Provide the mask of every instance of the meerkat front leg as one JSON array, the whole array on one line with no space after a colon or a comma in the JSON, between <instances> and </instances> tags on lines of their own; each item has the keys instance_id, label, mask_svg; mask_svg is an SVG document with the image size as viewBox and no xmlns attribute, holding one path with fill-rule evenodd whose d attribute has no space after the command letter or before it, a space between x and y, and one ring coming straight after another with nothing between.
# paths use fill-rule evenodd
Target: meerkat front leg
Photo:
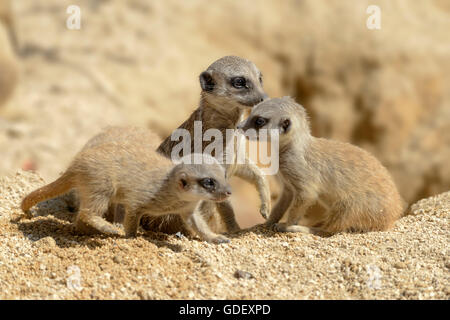
<instances>
[{"instance_id":1,"label":"meerkat front leg","mask_svg":"<svg viewBox=\"0 0 450 320\"><path fill-rule=\"evenodd\" d=\"M123 223L124 227L125 235L127 237L136 237L139 225L140 220L143 214L138 212L132 211L127 208L124 207L123 210L125 211Z\"/></svg>"},{"instance_id":2,"label":"meerkat front leg","mask_svg":"<svg viewBox=\"0 0 450 320\"><path fill-rule=\"evenodd\" d=\"M226 227L228 233L233 233L237 232L241 230L235 218L235 216L233 208L230 201L229 200L225 200L225 201L217 203L216 202L216 207Z\"/></svg>"},{"instance_id":3,"label":"meerkat front leg","mask_svg":"<svg viewBox=\"0 0 450 320\"><path fill-rule=\"evenodd\" d=\"M205 201L201 201L196 207L192 213L182 214L181 216L186 225L192 229L204 240L208 242L215 243L217 244L231 242L228 238L222 235L217 234L211 231L208 225L204 219L202 215L202 209L207 205Z\"/></svg>"},{"instance_id":4,"label":"meerkat front leg","mask_svg":"<svg viewBox=\"0 0 450 320\"><path fill-rule=\"evenodd\" d=\"M267 226L271 226L279 222L286 212L288 212L290 206L293 204L294 194L292 190L289 187L285 186L282 191L278 201L277 202L271 213L269 218L266 222L265 225Z\"/></svg>"},{"instance_id":5,"label":"meerkat front leg","mask_svg":"<svg viewBox=\"0 0 450 320\"><path fill-rule=\"evenodd\" d=\"M280 232L294 232L311 233L315 234L317 230L304 226L296 225L303 215L304 216L307 210L316 200L314 199L303 199L298 197L293 201L292 205L289 210L288 215L287 223L280 223L275 226L276 230Z\"/></svg>"},{"instance_id":6,"label":"meerkat front leg","mask_svg":"<svg viewBox=\"0 0 450 320\"><path fill-rule=\"evenodd\" d=\"M259 167L254 164L248 162L246 163L237 165L236 170L234 174L239 177L245 180L255 186L258 192L261 203L260 209L260 213L266 220L268 216L271 209L271 204L270 189L267 181L262 171Z\"/></svg>"},{"instance_id":7,"label":"meerkat front leg","mask_svg":"<svg viewBox=\"0 0 450 320\"><path fill-rule=\"evenodd\" d=\"M236 220L233 208L229 200L224 200L226 201L219 202L203 201L201 208L201 214L207 222L214 214L214 208L216 208L222 220L225 225L227 232L232 233L237 232L241 230Z\"/></svg>"}]
</instances>

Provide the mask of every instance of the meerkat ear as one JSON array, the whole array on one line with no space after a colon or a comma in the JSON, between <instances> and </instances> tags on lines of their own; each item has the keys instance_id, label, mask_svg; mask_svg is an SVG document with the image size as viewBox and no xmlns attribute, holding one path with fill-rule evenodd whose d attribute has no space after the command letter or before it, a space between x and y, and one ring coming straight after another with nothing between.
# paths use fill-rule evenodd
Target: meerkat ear
<instances>
[{"instance_id":1,"label":"meerkat ear","mask_svg":"<svg viewBox=\"0 0 450 320\"><path fill-rule=\"evenodd\" d=\"M188 187L188 185L187 174L183 172L179 174L177 180L179 181L177 181L179 189L183 191L187 189Z\"/></svg>"},{"instance_id":2,"label":"meerkat ear","mask_svg":"<svg viewBox=\"0 0 450 320\"><path fill-rule=\"evenodd\" d=\"M208 92L213 90L215 85L215 83L211 73L211 71L205 71L200 74L200 82L202 90Z\"/></svg>"},{"instance_id":3,"label":"meerkat ear","mask_svg":"<svg viewBox=\"0 0 450 320\"><path fill-rule=\"evenodd\" d=\"M281 132L281 133L285 134L284 133L290 132L289 131L291 128L291 120L289 119L286 119L282 120L280 124Z\"/></svg>"}]
</instances>

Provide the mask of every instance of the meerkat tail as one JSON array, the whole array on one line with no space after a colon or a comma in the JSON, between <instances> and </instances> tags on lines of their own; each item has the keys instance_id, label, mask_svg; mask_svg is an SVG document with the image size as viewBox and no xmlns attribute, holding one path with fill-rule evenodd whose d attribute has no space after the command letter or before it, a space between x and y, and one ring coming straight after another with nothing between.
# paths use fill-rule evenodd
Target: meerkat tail
<instances>
[{"instance_id":1,"label":"meerkat tail","mask_svg":"<svg viewBox=\"0 0 450 320\"><path fill-rule=\"evenodd\" d=\"M26 213L32 207L38 203L46 200L51 199L57 196L65 193L69 191L73 186L73 176L69 174L65 173L55 181L34 191L29 194L22 200L21 207L22 211Z\"/></svg>"}]
</instances>

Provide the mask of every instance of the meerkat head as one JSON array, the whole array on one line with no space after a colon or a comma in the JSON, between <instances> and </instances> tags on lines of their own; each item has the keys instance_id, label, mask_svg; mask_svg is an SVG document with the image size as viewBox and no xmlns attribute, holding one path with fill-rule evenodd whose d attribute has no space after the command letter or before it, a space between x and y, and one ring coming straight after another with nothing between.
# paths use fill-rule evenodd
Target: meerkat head
<instances>
[{"instance_id":1,"label":"meerkat head","mask_svg":"<svg viewBox=\"0 0 450 320\"><path fill-rule=\"evenodd\" d=\"M193 155L182 158L181 163L176 166L173 173L179 194L181 199L188 201L206 200L220 202L226 200L231 194L231 188L226 179L226 173L224 168L216 159L206 155L193 154ZM189 161L185 161L187 157Z\"/></svg>"},{"instance_id":2,"label":"meerkat head","mask_svg":"<svg viewBox=\"0 0 450 320\"><path fill-rule=\"evenodd\" d=\"M252 107L267 98L263 88L263 80L261 72L258 69L251 61L235 56L226 56L212 63L205 71L200 74L200 83L202 90L202 99L207 101L211 105L220 108L226 108L231 106L241 108Z\"/></svg>"},{"instance_id":3,"label":"meerkat head","mask_svg":"<svg viewBox=\"0 0 450 320\"><path fill-rule=\"evenodd\" d=\"M249 117L236 127L244 132L252 128L257 133L253 137L257 138L261 136L261 130L265 129L267 133L266 137L271 137L271 130L276 130L279 135L280 143L285 143L290 141L294 138L306 139L306 138L310 137L310 130L308 117L304 108L290 97L284 97L280 98L274 98L263 101L253 108ZM249 134L245 136L251 140L253 134Z\"/></svg>"}]
</instances>

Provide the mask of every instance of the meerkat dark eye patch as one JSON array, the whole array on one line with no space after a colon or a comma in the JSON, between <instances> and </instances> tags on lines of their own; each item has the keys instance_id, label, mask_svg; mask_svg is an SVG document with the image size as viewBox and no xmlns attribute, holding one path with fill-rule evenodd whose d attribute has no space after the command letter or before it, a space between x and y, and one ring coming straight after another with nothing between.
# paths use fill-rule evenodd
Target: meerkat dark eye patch
<instances>
[{"instance_id":1,"label":"meerkat dark eye patch","mask_svg":"<svg viewBox=\"0 0 450 320\"><path fill-rule=\"evenodd\" d=\"M207 92L210 91L214 90L215 84L215 82L212 76L209 72L205 71L200 74L200 82L202 90L207 91Z\"/></svg>"},{"instance_id":2,"label":"meerkat dark eye patch","mask_svg":"<svg viewBox=\"0 0 450 320\"><path fill-rule=\"evenodd\" d=\"M180 179L180 182L179 183L181 188L183 188L183 189L187 187L188 183L185 179Z\"/></svg>"},{"instance_id":3,"label":"meerkat dark eye patch","mask_svg":"<svg viewBox=\"0 0 450 320\"><path fill-rule=\"evenodd\" d=\"M280 125L282 133L286 133L290 130L291 126L291 120L289 119L286 119L282 120L282 121Z\"/></svg>"},{"instance_id":4,"label":"meerkat dark eye patch","mask_svg":"<svg viewBox=\"0 0 450 320\"><path fill-rule=\"evenodd\" d=\"M199 184L204 188L209 191L211 191L215 189L216 183L214 179L210 178L204 178L199 181Z\"/></svg>"},{"instance_id":5,"label":"meerkat dark eye patch","mask_svg":"<svg viewBox=\"0 0 450 320\"><path fill-rule=\"evenodd\" d=\"M266 119L262 117L255 117L253 121L255 128L260 128L262 127L268 122L267 119Z\"/></svg>"},{"instance_id":6,"label":"meerkat dark eye patch","mask_svg":"<svg viewBox=\"0 0 450 320\"><path fill-rule=\"evenodd\" d=\"M231 79L231 83L233 87L240 89L242 88L246 88L247 86L247 82L245 78L243 77L235 77Z\"/></svg>"}]
</instances>

